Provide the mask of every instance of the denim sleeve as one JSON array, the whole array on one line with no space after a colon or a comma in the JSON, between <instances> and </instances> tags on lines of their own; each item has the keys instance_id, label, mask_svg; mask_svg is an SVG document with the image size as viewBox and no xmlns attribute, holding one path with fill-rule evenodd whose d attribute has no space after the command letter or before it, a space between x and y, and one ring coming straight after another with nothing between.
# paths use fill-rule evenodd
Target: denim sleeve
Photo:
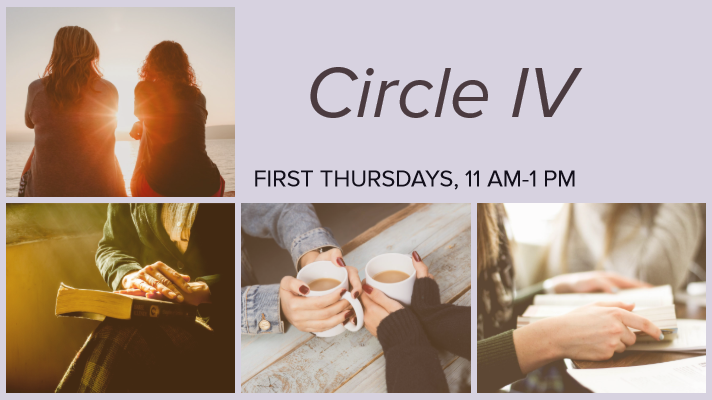
<instances>
[{"instance_id":1,"label":"denim sleeve","mask_svg":"<svg viewBox=\"0 0 712 400\"><path fill-rule=\"evenodd\" d=\"M273 284L271 285L257 285L241 287L241 334L248 334L253 335L275 333L284 333L284 325L280 317L279 284ZM261 329L259 325L263 315L265 320L270 323L269 329L265 330Z\"/></svg>"},{"instance_id":2,"label":"denim sleeve","mask_svg":"<svg viewBox=\"0 0 712 400\"><path fill-rule=\"evenodd\" d=\"M263 238L273 238L281 248L290 251L294 265L298 264L299 259L307 252L325 247L339 247L330 230L322 227L312 205L307 203L252 204L243 204L241 206L241 225L244 232L251 236Z\"/></svg>"}]
</instances>

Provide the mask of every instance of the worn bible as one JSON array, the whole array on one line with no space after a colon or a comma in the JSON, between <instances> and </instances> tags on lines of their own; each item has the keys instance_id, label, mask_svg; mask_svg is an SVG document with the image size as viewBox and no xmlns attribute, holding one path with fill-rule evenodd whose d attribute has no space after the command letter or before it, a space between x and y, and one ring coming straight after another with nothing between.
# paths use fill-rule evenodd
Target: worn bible
<instances>
[{"instance_id":1,"label":"worn bible","mask_svg":"<svg viewBox=\"0 0 712 400\"><path fill-rule=\"evenodd\" d=\"M151 299L135 296L125 295L104 291L77 289L67 286L62 283L58 292L55 312L56 316L75 317L91 319L102 321L107 317L126 320L132 319L179 320L191 321L196 319L197 307L189 305Z\"/></svg>"}]
</instances>

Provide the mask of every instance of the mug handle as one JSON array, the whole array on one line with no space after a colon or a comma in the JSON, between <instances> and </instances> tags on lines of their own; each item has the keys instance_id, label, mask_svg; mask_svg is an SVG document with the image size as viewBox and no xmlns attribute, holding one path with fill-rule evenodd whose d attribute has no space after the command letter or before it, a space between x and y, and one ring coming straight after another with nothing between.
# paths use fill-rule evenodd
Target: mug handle
<instances>
[{"instance_id":1,"label":"mug handle","mask_svg":"<svg viewBox=\"0 0 712 400\"><path fill-rule=\"evenodd\" d=\"M353 324L350 320L344 327L350 331L355 332L359 330L363 327L364 315L362 306L360 302L352 297L351 293L347 291L341 298L347 300L352 306L357 318L357 323Z\"/></svg>"}]
</instances>

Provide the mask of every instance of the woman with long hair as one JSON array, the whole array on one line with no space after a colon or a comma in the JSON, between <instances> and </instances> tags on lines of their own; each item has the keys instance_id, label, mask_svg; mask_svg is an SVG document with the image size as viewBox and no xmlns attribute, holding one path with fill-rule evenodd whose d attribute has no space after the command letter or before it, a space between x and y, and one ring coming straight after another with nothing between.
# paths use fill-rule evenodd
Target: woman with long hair
<instances>
[{"instance_id":1,"label":"woman with long hair","mask_svg":"<svg viewBox=\"0 0 712 400\"><path fill-rule=\"evenodd\" d=\"M622 288L642 287L644 283L602 271L589 274L572 274L555 277L547 284L541 283L525 290L515 296L513 284L514 280L514 270L510 245L505 229L506 214L502 204L477 203L477 348L478 392L495 391L504 386L523 378L529 373L551 363L567 358L582 360L606 360L636 342L636 336L628 328L638 329L660 341L663 332L648 320L631 312L635 305L618 302L598 303L582 307L562 316L548 318L514 330L517 315L533 300L534 295L548 291L556 293L602 291L611 286Z\"/></svg>"},{"instance_id":2,"label":"woman with long hair","mask_svg":"<svg viewBox=\"0 0 712 400\"><path fill-rule=\"evenodd\" d=\"M141 140L138 158L131 183L132 196L150 197L169 196L193 196L222 197L224 192L224 181L218 169L206 152L205 126L207 119L206 99L198 86L195 73L181 44L171 41L163 41L152 48L139 71L140 81L135 88L134 114L139 120L132 129L131 136Z\"/></svg>"},{"instance_id":3,"label":"woman with long hair","mask_svg":"<svg viewBox=\"0 0 712 400\"><path fill-rule=\"evenodd\" d=\"M75 26L60 28L55 37L53 51L42 77L29 85L25 114L25 124L35 132L35 145L21 177L19 196L51 197L58 196L126 196L122 173L114 152L118 92L110 82L103 79L98 64L100 53L97 45L88 30Z\"/></svg>"}]
</instances>

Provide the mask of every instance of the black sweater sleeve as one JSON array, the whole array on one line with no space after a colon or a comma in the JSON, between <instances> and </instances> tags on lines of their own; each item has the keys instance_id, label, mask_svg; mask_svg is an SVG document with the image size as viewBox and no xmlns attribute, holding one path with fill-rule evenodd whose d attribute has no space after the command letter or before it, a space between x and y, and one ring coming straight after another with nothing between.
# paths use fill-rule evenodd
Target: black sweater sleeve
<instances>
[{"instance_id":1,"label":"black sweater sleeve","mask_svg":"<svg viewBox=\"0 0 712 400\"><path fill-rule=\"evenodd\" d=\"M382 320L377 329L377 336L383 348L386 362L386 375L387 389L389 393L431 393L435 392L448 393L448 386L436 350L431 346L416 316L408 309L404 308L393 313Z\"/></svg>"},{"instance_id":2,"label":"black sweater sleeve","mask_svg":"<svg viewBox=\"0 0 712 400\"><path fill-rule=\"evenodd\" d=\"M461 357L471 360L471 307L440 303L440 295L438 285L432 278L419 278L415 283L412 298L412 308L419 320L430 342L435 348L448 351Z\"/></svg>"}]
</instances>

